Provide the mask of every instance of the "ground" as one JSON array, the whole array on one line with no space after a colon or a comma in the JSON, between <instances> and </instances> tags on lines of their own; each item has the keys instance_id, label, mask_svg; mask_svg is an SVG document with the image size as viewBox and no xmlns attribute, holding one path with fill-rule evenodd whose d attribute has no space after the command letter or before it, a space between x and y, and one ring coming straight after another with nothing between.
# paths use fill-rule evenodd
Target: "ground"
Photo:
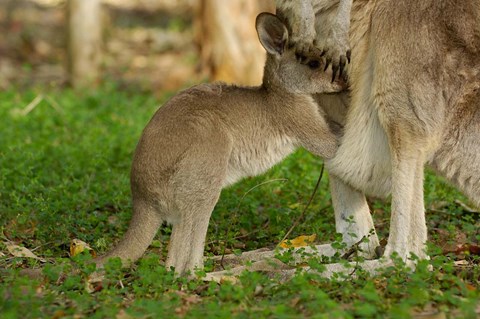
<instances>
[{"instance_id":1,"label":"ground","mask_svg":"<svg viewBox=\"0 0 480 319\"><path fill-rule=\"evenodd\" d=\"M479 213L470 208L467 200L440 179L428 172L425 187L431 260L420 264L415 272L406 271L400 264L375 277L356 269L355 276L327 280L314 273L300 273L288 282L260 273L244 273L236 283L227 282L220 284L177 278L163 267L170 229L167 225L162 228L145 256L131 269L122 270L113 262L107 269L106 278L101 285L89 286L86 280L93 269L82 259L91 258L89 253L70 258L69 247L72 239L79 239L89 244L97 254L103 253L119 239L127 227L131 209L128 178L132 153L143 128L155 110L170 94L158 99L152 95L120 90L116 83L83 94L65 88L47 93L33 89L23 91L9 90L0 93L0 231L0 269L0 313L2 318L34 317L39 318L134 318L174 316L197 318L231 317L288 318L301 316L308 318L407 318L429 314L436 318L475 318L479 312ZM301 149L265 175L245 180L225 190L213 214L206 245L206 255L243 251L277 244L302 212L310 196L320 172L321 160ZM317 234L317 242L337 241L328 186L328 174L325 174L312 204L290 237ZM387 237L389 214L388 201L369 199L380 237ZM12 243L29 249L46 262L31 258L15 257L6 247ZM32 280L19 275L20 269L43 268L44 278ZM322 266L319 261L311 260L307 264L321 272ZM207 271L213 264L207 262Z\"/></svg>"}]
</instances>

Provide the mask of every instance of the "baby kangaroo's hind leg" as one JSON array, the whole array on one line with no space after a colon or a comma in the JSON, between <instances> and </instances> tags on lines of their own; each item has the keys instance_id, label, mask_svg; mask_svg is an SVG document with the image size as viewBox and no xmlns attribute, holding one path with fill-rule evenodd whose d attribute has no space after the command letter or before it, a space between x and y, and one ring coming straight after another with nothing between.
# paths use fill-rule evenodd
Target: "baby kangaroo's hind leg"
<instances>
[{"instance_id":1,"label":"baby kangaroo's hind leg","mask_svg":"<svg viewBox=\"0 0 480 319\"><path fill-rule=\"evenodd\" d=\"M217 200L212 201L209 205L198 205L194 202L181 208L183 211L179 220L173 224L171 237L168 249L168 255L166 263L167 268L174 267L176 273L182 275L197 268L203 268L203 256L206 236L208 228L210 217Z\"/></svg>"},{"instance_id":2,"label":"baby kangaroo's hind leg","mask_svg":"<svg viewBox=\"0 0 480 319\"><path fill-rule=\"evenodd\" d=\"M166 268L174 267L177 274L182 275L199 267L203 267L203 255L206 235L211 214L220 196L221 190L225 180L231 146L228 139L214 131L212 134L207 135L193 148L188 152L177 166L177 172L172 179L174 202L172 206L172 217L172 233L169 244Z\"/></svg>"}]
</instances>

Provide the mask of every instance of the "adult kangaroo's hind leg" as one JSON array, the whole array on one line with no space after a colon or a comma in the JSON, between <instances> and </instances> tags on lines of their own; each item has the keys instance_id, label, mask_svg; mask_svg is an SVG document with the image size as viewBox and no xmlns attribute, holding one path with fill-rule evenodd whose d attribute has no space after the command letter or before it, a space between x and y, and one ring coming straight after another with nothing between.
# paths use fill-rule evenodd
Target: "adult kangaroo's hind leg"
<instances>
[{"instance_id":1,"label":"adult kangaroo's hind leg","mask_svg":"<svg viewBox=\"0 0 480 319\"><path fill-rule=\"evenodd\" d=\"M385 249L385 255L388 259L393 253L397 253L400 258L407 262L412 253L422 258L426 258L424 252L427 236L427 230L425 221L423 199L423 175L424 171L423 167L425 160L421 147L414 149L407 147L401 143L395 144L393 141L392 168L392 193L391 216L390 231L387 245ZM402 140L396 134L392 134L391 140Z\"/></svg>"},{"instance_id":2,"label":"adult kangaroo's hind leg","mask_svg":"<svg viewBox=\"0 0 480 319\"><path fill-rule=\"evenodd\" d=\"M427 231L425 214L425 210L423 186L424 171L423 166L424 166L423 162L418 161L415 171L413 194L411 210L412 214L410 222L410 234L409 240L410 246L408 250L420 259L429 259L426 249L427 235L428 237Z\"/></svg>"},{"instance_id":3,"label":"adult kangaroo's hind leg","mask_svg":"<svg viewBox=\"0 0 480 319\"><path fill-rule=\"evenodd\" d=\"M443 141L442 137L448 115L452 111L450 95L454 83L449 83L451 70L444 55L452 49L446 47L448 41L442 40L449 35L439 21L451 21L456 18L457 8L451 10L445 3L436 1L409 1L377 1L371 17L371 47L375 76L372 83L371 92L379 119L388 138L391 158L391 169L392 195L390 232L385 252L387 258L396 253L401 259L410 263L409 257L412 253L421 258L427 257L424 252L427 236L423 198L423 187L424 165L433 155ZM398 23L392 24L392 20L402 16ZM414 34L414 37L405 37L405 34ZM460 6L462 1L457 1Z\"/></svg>"}]
</instances>

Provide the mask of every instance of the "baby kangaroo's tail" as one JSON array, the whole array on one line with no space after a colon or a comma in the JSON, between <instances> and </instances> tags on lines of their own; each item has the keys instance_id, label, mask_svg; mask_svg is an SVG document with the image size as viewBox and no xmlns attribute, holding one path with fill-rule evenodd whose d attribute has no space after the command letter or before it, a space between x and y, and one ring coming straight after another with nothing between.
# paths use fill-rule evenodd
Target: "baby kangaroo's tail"
<instances>
[{"instance_id":1,"label":"baby kangaroo's tail","mask_svg":"<svg viewBox=\"0 0 480 319\"><path fill-rule=\"evenodd\" d=\"M126 266L134 262L142 256L152 241L163 221L160 214L152 206L142 202L134 201L133 206L133 214L127 231L119 243L110 251L104 255L94 259L97 266L101 267L106 263L109 258L118 257L122 260L122 264Z\"/></svg>"}]
</instances>

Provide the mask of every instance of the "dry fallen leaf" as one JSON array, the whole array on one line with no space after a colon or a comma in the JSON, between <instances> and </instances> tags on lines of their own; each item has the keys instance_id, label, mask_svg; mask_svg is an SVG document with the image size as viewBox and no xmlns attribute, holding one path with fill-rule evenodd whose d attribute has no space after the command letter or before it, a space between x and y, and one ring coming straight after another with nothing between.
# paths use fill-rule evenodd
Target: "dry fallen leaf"
<instances>
[{"instance_id":1,"label":"dry fallen leaf","mask_svg":"<svg viewBox=\"0 0 480 319\"><path fill-rule=\"evenodd\" d=\"M477 289L477 287L471 284L467 283L465 285L467 290L472 291L476 291Z\"/></svg>"},{"instance_id":2,"label":"dry fallen leaf","mask_svg":"<svg viewBox=\"0 0 480 319\"><path fill-rule=\"evenodd\" d=\"M58 310L54 312L52 316L52 319L59 319L65 317L66 315L65 311L61 310Z\"/></svg>"},{"instance_id":3,"label":"dry fallen leaf","mask_svg":"<svg viewBox=\"0 0 480 319\"><path fill-rule=\"evenodd\" d=\"M115 318L118 319L132 319L133 317L127 313L126 312L124 309L121 309L117 314Z\"/></svg>"},{"instance_id":4,"label":"dry fallen leaf","mask_svg":"<svg viewBox=\"0 0 480 319\"><path fill-rule=\"evenodd\" d=\"M89 275L85 283L85 290L90 294L103 290L103 286L104 274L103 272L98 272L96 271Z\"/></svg>"},{"instance_id":5,"label":"dry fallen leaf","mask_svg":"<svg viewBox=\"0 0 480 319\"><path fill-rule=\"evenodd\" d=\"M86 250L88 250L93 257L96 257L96 253L95 252L87 243L81 240L77 239L73 239L71 242L70 247L70 256L73 257L77 255Z\"/></svg>"},{"instance_id":6,"label":"dry fallen leaf","mask_svg":"<svg viewBox=\"0 0 480 319\"><path fill-rule=\"evenodd\" d=\"M312 244L316 238L316 234L314 234L309 236L307 235L302 235L290 240L283 240L279 245L280 247L285 248L295 248L307 246Z\"/></svg>"},{"instance_id":7,"label":"dry fallen leaf","mask_svg":"<svg viewBox=\"0 0 480 319\"><path fill-rule=\"evenodd\" d=\"M226 275L228 276L224 276L220 279L220 283L224 283L228 282L232 284L239 284L240 282L239 278L235 276L230 276Z\"/></svg>"},{"instance_id":8,"label":"dry fallen leaf","mask_svg":"<svg viewBox=\"0 0 480 319\"><path fill-rule=\"evenodd\" d=\"M175 308L175 313L180 316L182 316L182 317L186 315L190 309L192 305L197 304L201 302L201 297L195 294L189 294L185 292L181 291L174 291L170 294L176 295L181 298L182 303L179 307Z\"/></svg>"},{"instance_id":9,"label":"dry fallen leaf","mask_svg":"<svg viewBox=\"0 0 480 319\"><path fill-rule=\"evenodd\" d=\"M27 248L17 245L11 242L4 242L5 246L6 246L9 253L15 257L32 258L38 260L42 262L46 262L46 260L37 256Z\"/></svg>"}]
</instances>

